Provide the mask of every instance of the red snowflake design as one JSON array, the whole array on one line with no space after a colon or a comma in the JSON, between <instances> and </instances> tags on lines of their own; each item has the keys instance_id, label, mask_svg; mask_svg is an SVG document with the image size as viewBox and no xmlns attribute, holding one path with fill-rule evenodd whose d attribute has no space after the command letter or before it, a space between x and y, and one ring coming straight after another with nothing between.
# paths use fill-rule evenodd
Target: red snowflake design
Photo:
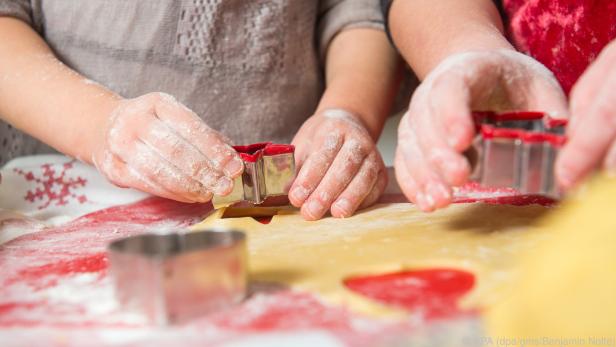
<instances>
[{"instance_id":1,"label":"red snowflake design","mask_svg":"<svg viewBox=\"0 0 616 347\"><path fill-rule=\"evenodd\" d=\"M59 206L63 206L68 204L72 200L82 204L88 201L86 195L77 195L72 190L86 185L87 181L85 178L78 176L74 178L67 177L67 172L74 167L75 160L62 164L60 171L57 164L41 164L42 174L40 178L31 171L25 171L17 168L13 171L24 177L27 182L36 182L37 186L34 190L28 190L23 199L30 202L40 201L44 204L38 206L39 211L52 205Z\"/></svg>"}]
</instances>

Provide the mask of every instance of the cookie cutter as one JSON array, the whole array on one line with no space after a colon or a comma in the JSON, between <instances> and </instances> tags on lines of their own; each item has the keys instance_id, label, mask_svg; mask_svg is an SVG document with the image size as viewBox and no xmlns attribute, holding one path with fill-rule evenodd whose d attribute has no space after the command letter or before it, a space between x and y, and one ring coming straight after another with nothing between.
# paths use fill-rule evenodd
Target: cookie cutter
<instances>
[{"instance_id":1,"label":"cookie cutter","mask_svg":"<svg viewBox=\"0 0 616 347\"><path fill-rule=\"evenodd\" d=\"M245 235L238 231L211 231L206 230L185 233L151 234L143 234L113 241L108 247L111 277L114 284L116 297L122 308L138 313L155 325L161 326L180 323L239 303L246 296L247 280L247 259Z\"/></svg>"},{"instance_id":2,"label":"cookie cutter","mask_svg":"<svg viewBox=\"0 0 616 347\"><path fill-rule=\"evenodd\" d=\"M470 155L467 151L467 156L470 160L473 168L471 179L487 187L511 187L525 194L542 195L558 199L562 194L555 180L554 171L554 165L557 155L566 141L564 134L567 120L553 118L543 112L509 112L505 113L483 112L475 112L474 116L477 132Z\"/></svg>"},{"instance_id":3,"label":"cookie cutter","mask_svg":"<svg viewBox=\"0 0 616 347\"><path fill-rule=\"evenodd\" d=\"M268 142L241 146L234 146L234 148L240 155L244 164L244 170L241 176L235 178L233 191L228 196L216 196L212 199L215 208L226 206L242 201L246 201L255 205L261 204L267 199L271 197L286 196L296 174L295 170L294 145L275 144Z\"/></svg>"}]
</instances>

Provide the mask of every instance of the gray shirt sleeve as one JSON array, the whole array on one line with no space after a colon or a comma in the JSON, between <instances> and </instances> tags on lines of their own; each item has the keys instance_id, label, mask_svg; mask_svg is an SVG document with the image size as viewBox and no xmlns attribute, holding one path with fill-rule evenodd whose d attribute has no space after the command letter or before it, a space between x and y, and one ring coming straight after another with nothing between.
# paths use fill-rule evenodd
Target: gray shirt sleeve
<instances>
[{"instance_id":1,"label":"gray shirt sleeve","mask_svg":"<svg viewBox=\"0 0 616 347\"><path fill-rule=\"evenodd\" d=\"M23 21L29 24L32 24L32 12L29 0L0 0L0 17L5 16L14 17Z\"/></svg>"},{"instance_id":2,"label":"gray shirt sleeve","mask_svg":"<svg viewBox=\"0 0 616 347\"><path fill-rule=\"evenodd\" d=\"M346 29L362 27L365 28L374 28L384 30L384 21L379 0L321 0L320 4L317 31L318 46L320 58L323 58L332 39L340 32Z\"/></svg>"},{"instance_id":3,"label":"gray shirt sleeve","mask_svg":"<svg viewBox=\"0 0 616 347\"><path fill-rule=\"evenodd\" d=\"M0 167L13 158L36 153L56 153L54 150L28 135L0 120ZM0 0L0 17L13 17L21 20L33 26L33 18L31 5L29 0Z\"/></svg>"}]
</instances>

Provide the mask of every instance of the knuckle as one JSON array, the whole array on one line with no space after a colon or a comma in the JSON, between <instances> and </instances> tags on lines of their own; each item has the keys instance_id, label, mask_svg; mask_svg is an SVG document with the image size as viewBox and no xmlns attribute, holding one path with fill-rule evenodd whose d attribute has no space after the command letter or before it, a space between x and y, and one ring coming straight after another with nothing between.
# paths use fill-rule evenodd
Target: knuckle
<instances>
[{"instance_id":1,"label":"knuckle","mask_svg":"<svg viewBox=\"0 0 616 347\"><path fill-rule=\"evenodd\" d=\"M362 134L362 136L358 136L357 138L353 140L355 146L360 148L359 149L364 152L363 153L364 155L368 155L375 147L376 146L374 142L371 137L367 134Z\"/></svg>"},{"instance_id":2,"label":"knuckle","mask_svg":"<svg viewBox=\"0 0 616 347\"><path fill-rule=\"evenodd\" d=\"M308 161L310 164L309 168L313 169L320 163L324 164L330 162L333 158L332 159L332 154L327 151L320 151L316 153L309 157Z\"/></svg>"},{"instance_id":3,"label":"knuckle","mask_svg":"<svg viewBox=\"0 0 616 347\"><path fill-rule=\"evenodd\" d=\"M307 191L313 191L316 186L318 182L318 179L311 168L304 167L300 173L294 184L302 188Z\"/></svg>"},{"instance_id":4,"label":"knuckle","mask_svg":"<svg viewBox=\"0 0 616 347\"><path fill-rule=\"evenodd\" d=\"M389 178L386 172L381 172L379 175L375 184L375 188L374 189L378 191L379 194L384 192L389 182Z\"/></svg>"},{"instance_id":5,"label":"knuckle","mask_svg":"<svg viewBox=\"0 0 616 347\"><path fill-rule=\"evenodd\" d=\"M347 200L350 203L348 204L351 209L356 208L361 202L362 197L356 192L352 193L348 192L344 194L343 198ZM348 213L353 212L351 211L347 211Z\"/></svg>"},{"instance_id":6,"label":"knuckle","mask_svg":"<svg viewBox=\"0 0 616 347\"><path fill-rule=\"evenodd\" d=\"M318 153L330 154L336 151L338 148L342 140L342 136L339 132L335 132L327 135L326 136L323 140L322 144L321 149Z\"/></svg>"},{"instance_id":7,"label":"knuckle","mask_svg":"<svg viewBox=\"0 0 616 347\"><path fill-rule=\"evenodd\" d=\"M334 167L334 172L337 172L337 175L339 179L346 179L350 177L351 176L351 172L359 165L359 161L355 158L350 157L346 157L343 163L339 167L335 168Z\"/></svg>"},{"instance_id":8,"label":"knuckle","mask_svg":"<svg viewBox=\"0 0 616 347\"><path fill-rule=\"evenodd\" d=\"M220 176L214 173L211 169L205 167L201 169L193 176L206 187L211 190L217 183Z\"/></svg>"},{"instance_id":9,"label":"knuckle","mask_svg":"<svg viewBox=\"0 0 616 347\"><path fill-rule=\"evenodd\" d=\"M234 159L235 155L230 147L224 144L218 144L212 147L212 154L210 159L215 167L221 167L225 165Z\"/></svg>"},{"instance_id":10,"label":"knuckle","mask_svg":"<svg viewBox=\"0 0 616 347\"><path fill-rule=\"evenodd\" d=\"M373 163L372 163L367 166L367 168L364 172L364 183L365 181L367 185L368 184L367 182L373 183L378 177L379 169L377 165Z\"/></svg>"},{"instance_id":11,"label":"knuckle","mask_svg":"<svg viewBox=\"0 0 616 347\"><path fill-rule=\"evenodd\" d=\"M333 201L334 197L330 192L328 189L323 189L319 191L316 191L313 198L317 200L323 205L329 205Z\"/></svg>"},{"instance_id":12,"label":"knuckle","mask_svg":"<svg viewBox=\"0 0 616 347\"><path fill-rule=\"evenodd\" d=\"M209 165L203 160L197 160L199 161L194 161L188 165L189 170L190 170L189 174L194 177L205 177L206 175L210 175L209 169Z\"/></svg>"},{"instance_id":13,"label":"knuckle","mask_svg":"<svg viewBox=\"0 0 616 347\"><path fill-rule=\"evenodd\" d=\"M143 98L151 103L157 103L163 101L163 94L159 92L153 92L146 94L141 98Z\"/></svg>"},{"instance_id":14,"label":"knuckle","mask_svg":"<svg viewBox=\"0 0 616 347\"><path fill-rule=\"evenodd\" d=\"M177 180L177 184L175 186L178 191L180 191L184 190L188 193L192 195L198 195L203 191L201 185L191 179L187 178L181 178Z\"/></svg>"}]
</instances>

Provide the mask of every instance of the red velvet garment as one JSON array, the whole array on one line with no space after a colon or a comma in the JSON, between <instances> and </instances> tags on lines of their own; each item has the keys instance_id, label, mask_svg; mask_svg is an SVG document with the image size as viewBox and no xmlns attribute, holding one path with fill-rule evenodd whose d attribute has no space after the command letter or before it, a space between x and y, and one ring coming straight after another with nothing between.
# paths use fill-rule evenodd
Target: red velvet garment
<instances>
[{"instance_id":1,"label":"red velvet garment","mask_svg":"<svg viewBox=\"0 0 616 347\"><path fill-rule=\"evenodd\" d=\"M507 27L511 41L521 51L530 55L548 67L556 76L567 94L580 76L606 45L612 40L616 38L616 0L503 0L503 7L508 18Z\"/></svg>"}]
</instances>

